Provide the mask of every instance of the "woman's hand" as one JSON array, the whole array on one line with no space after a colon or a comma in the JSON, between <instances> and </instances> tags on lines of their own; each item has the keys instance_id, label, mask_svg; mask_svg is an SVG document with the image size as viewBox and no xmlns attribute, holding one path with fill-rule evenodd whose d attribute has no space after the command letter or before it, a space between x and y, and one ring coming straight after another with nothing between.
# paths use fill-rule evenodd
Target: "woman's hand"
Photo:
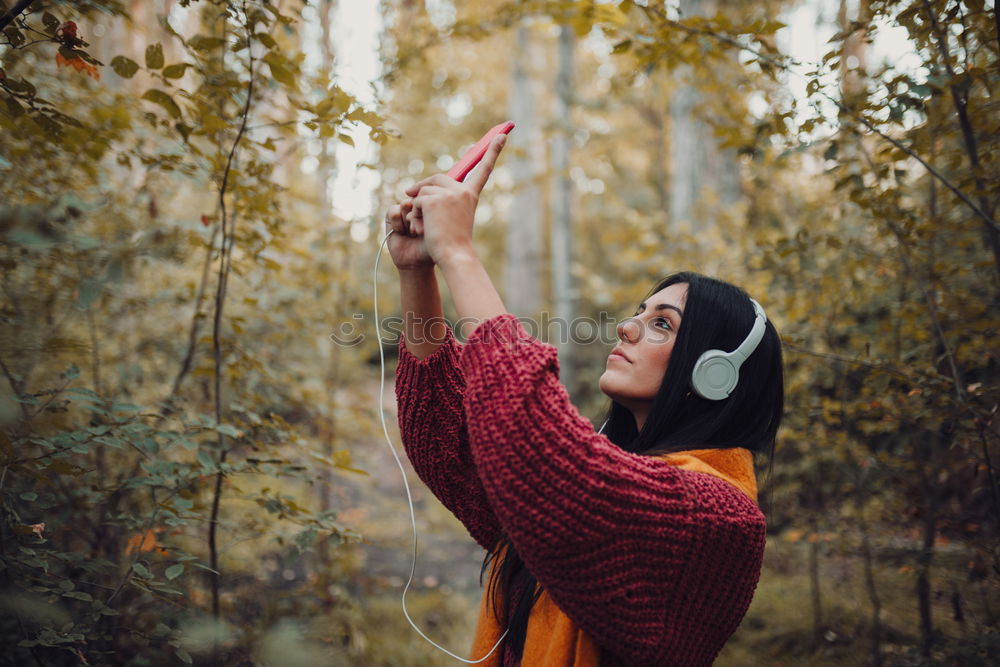
<instances>
[{"instance_id":1,"label":"woman's hand","mask_svg":"<svg viewBox=\"0 0 1000 667\"><path fill-rule=\"evenodd\" d=\"M414 185L405 191L412 199L412 208L403 216L412 233L423 236L428 254L434 263L441 265L456 257L473 254L472 235L475 212L479 196L489 177L506 140L506 135L501 134L493 140L482 160L468 175L465 181L460 183L443 174L437 174Z\"/></svg>"},{"instance_id":2,"label":"woman's hand","mask_svg":"<svg viewBox=\"0 0 1000 667\"><path fill-rule=\"evenodd\" d=\"M428 252L425 240L422 235L418 235L411 231L410 226L406 219L406 215L410 213L413 207L412 199L407 199L401 203L390 207L386 216L386 229L395 232L389 238L387 243L389 251L394 263L399 271L425 270L434 267L434 261Z\"/></svg>"}]
</instances>

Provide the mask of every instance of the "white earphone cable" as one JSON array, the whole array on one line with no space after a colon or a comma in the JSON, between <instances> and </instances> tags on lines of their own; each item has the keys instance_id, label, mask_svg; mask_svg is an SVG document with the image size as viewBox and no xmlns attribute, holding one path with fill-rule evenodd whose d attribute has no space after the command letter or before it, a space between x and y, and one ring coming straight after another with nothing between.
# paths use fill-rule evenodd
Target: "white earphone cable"
<instances>
[{"instance_id":1,"label":"white earphone cable","mask_svg":"<svg viewBox=\"0 0 1000 667\"><path fill-rule=\"evenodd\" d=\"M378 407L384 436L401 473L409 507L413 534L412 549L412 561L410 574L403 591L401 602L404 614L412 627L428 642L450 656L467 664L477 664L487 659L498 647L509 631L509 627L504 632L490 651L480 659L474 661L466 659L449 651L436 643L423 633L410 617L406 607L406 594L414 577L417 554L417 532L413 502L404 467L390 439L383 406L385 377L385 363L378 311L378 269L382 252L394 231L390 230L382 241L376 257L373 280L373 294L375 327L378 341L380 365L380 377Z\"/></svg>"}]
</instances>

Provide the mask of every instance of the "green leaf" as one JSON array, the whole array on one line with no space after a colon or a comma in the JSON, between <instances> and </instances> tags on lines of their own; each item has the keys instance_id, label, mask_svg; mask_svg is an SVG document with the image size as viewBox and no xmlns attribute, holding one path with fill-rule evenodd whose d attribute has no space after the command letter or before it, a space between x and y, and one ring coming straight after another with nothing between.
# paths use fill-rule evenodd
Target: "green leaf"
<instances>
[{"instance_id":1,"label":"green leaf","mask_svg":"<svg viewBox=\"0 0 1000 667\"><path fill-rule=\"evenodd\" d=\"M62 594L62 596L87 602L92 602L93 600L92 596L84 592L78 591L70 591Z\"/></svg>"},{"instance_id":2,"label":"green leaf","mask_svg":"<svg viewBox=\"0 0 1000 667\"><path fill-rule=\"evenodd\" d=\"M168 580L172 580L176 578L181 575L184 571L184 565L180 563L168 567L165 571L165 575Z\"/></svg>"},{"instance_id":3,"label":"green leaf","mask_svg":"<svg viewBox=\"0 0 1000 667\"><path fill-rule=\"evenodd\" d=\"M282 55L275 51L270 51L265 55L263 59L269 66L274 79L290 87L296 87L295 77L292 71L288 66L288 60Z\"/></svg>"},{"instance_id":4,"label":"green leaf","mask_svg":"<svg viewBox=\"0 0 1000 667\"><path fill-rule=\"evenodd\" d=\"M141 563L137 562L133 564L133 571L141 577L145 579L151 579L152 575L148 569Z\"/></svg>"},{"instance_id":5,"label":"green leaf","mask_svg":"<svg viewBox=\"0 0 1000 667\"><path fill-rule=\"evenodd\" d=\"M216 427L216 431L223 434L235 438L240 436L239 432L236 428L231 425L227 424L220 424Z\"/></svg>"},{"instance_id":6,"label":"green leaf","mask_svg":"<svg viewBox=\"0 0 1000 667\"><path fill-rule=\"evenodd\" d=\"M199 568L210 572L214 574L220 574L219 572L215 570L208 566L201 563L193 563L193 565Z\"/></svg>"},{"instance_id":7,"label":"green leaf","mask_svg":"<svg viewBox=\"0 0 1000 667\"><path fill-rule=\"evenodd\" d=\"M36 94L36 90L33 84L24 79L13 79L9 77L5 79L4 83L7 88L16 92L23 92L27 98L34 98Z\"/></svg>"},{"instance_id":8,"label":"green leaf","mask_svg":"<svg viewBox=\"0 0 1000 667\"><path fill-rule=\"evenodd\" d=\"M190 48L199 51L206 51L214 49L225 44L225 40L221 38L202 35L196 35L186 42Z\"/></svg>"},{"instance_id":9,"label":"green leaf","mask_svg":"<svg viewBox=\"0 0 1000 667\"><path fill-rule=\"evenodd\" d=\"M779 29L786 27L786 24L780 21L772 20L764 23L757 32L757 34L768 35L775 33Z\"/></svg>"},{"instance_id":10,"label":"green leaf","mask_svg":"<svg viewBox=\"0 0 1000 667\"><path fill-rule=\"evenodd\" d=\"M162 46L159 42L147 46L145 53L145 57L146 67L150 69L161 69L164 65L164 58Z\"/></svg>"},{"instance_id":11,"label":"green leaf","mask_svg":"<svg viewBox=\"0 0 1000 667\"><path fill-rule=\"evenodd\" d=\"M299 554L301 554L309 550L315 542L318 534L318 530L316 526L309 526L303 531L296 535L294 539L294 545Z\"/></svg>"},{"instance_id":12,"label":"green leaf","mask_svg":"<svg viewBox=\"0 0 1000 667\"><path fill-rule=\"evenodd\" d=\"M96 278L86 278L82 280L78 289L79 294L76 305L76 308L81 311L85 311L89 309L99 297L103 291L104 281Z\"/></svg>"},{"instance_id":13,"label":"green leaf","mask_svg":"<svg viewBox=\"0 0 1000 667\"><path fill-rule=\"evenodd\" d=\"M42 22L45 27L47 34L54 35L61 23L59 19L47 11L43 13Z\"/></svg>"},{"instance_id":14,"label":"green leaf","mask_svg":"<svg viewBox=\"0 0 1000 667\"><path fill-rule=\"evenodd\" d=\"M11 44L11 46L15 48L21 46L25 40L23 33L14 27L9 27L4 30L4 32Z\"/></svg>"},{"instance_id":15,"label":"green leaf","mask_svg":"<svg viewBox=\"0 0 1000 667\"><path fill-rule=\"evenodd\" d=\"M7 108L7 115L12 118L16 118L20 116L24 113L24 110L20 103L12 96L7 96L5 100Z\"/></svg>"},{"instance_id":16,"label":"green leaf","mask_svg":"<svg viewBox=\"0 0 1000 667\"><path fill-rule=\"evenodd\" d=\"M115 437L107 436L102 436L95 438L95 441L101 444L118 449L124 449L125 443L120 439Z\"/></svg>"},{"instance_id":17,"label":"green leaf","mask_svg":"<svg viewBox=\"0 0 1000 667\"><path fill-rule=\"evenodd\" d=\"M100 399L99 395L91 389L82 387L73 387L66 389L65 393L68 393L80 395L89 398Z\"/></svg>"},{"instance_id":18,"label":"green leaf","mask_svg":"<svg viewBox=\"0 0 1000 667\"><path fill-rule=\"evenodd\" d=\"M273 38L269 34L265 33L257 33L253 36L270 50L274 48L278 45Z\"/></svg>"},{"instance_id":19,"label":"green leaf","mask_svg":"<svg viewBox=\"0 0 1000 667\"><path fill-rule=\"evenodd\" d=\"M24 500L31 502L37 499L37 493L33 492L22 492L19 497Z\"/></svg>"},{"instance_id":20,"label":"green leaf","mask_svg":"<svg viewBox=\"0 0 1000 667\"><path fill-rule=\"evenodd\" d=\"M177 647L175 653L184 663L188 664L192 664L193 662L191 655L183 648Z\"/></svg>"},{"instance_id":21,"label":"green leaf","mask_svg":"<svg viewBox=\"0 0 1000 667\"><path fill-rule=\"evenodd\" d=\"M215 467L215 462L211 455L206 451L202 449L198 451L197 458L199 462L203 467L211 469Z\"/></svg>"},{"instance_id":22,"label":"green leaf","mask_svg":"<svg viewBox=\"0 0 1000 667\"><path fill-rule=\"evenodd\" d=\"M619 54L624 53L630 50L632 43L630 39L627 39L622 41L615 44L612 50L612 54Z\"/></svg>"},{"instance_id":23,"label":"green leaf","mask_svg":"<svg viewBox=\"0 0 1000 667\"><path fill-rule=\"evenodd\" d=\"M191 509L194 505L194 501L183 497L179 496L172 499L172 507L175 511L182 512ZM177 560L184 560L183 557ZM193 556L189 558L194 558Z\"/></svg>"},{"instance_id":24,"label":"green leaf","mask_svg":"<svg viewBox=\"0 0 1000 667\"><path fill-rule=\"evenodd\" d=\"M154 89L150 89L143 94L142 98L157 104L164 108L169 114L175 118L181 118L181 110L171 96L162 90Z\"/></svg>"},{"instance_id":25,"label":"green leaf","mask_svg":"<svg viewBox=\"0 0 1000 667\"><path fill-rule=\"evenodd\" d=\"M188 63L176 63L168 66L163 69L162 73L164 77L173 79L180 78L184 75L186 68L190 66Z\"/></svg>"},{"instance_id":26,"label":"green leaf","mask_svg":"<svg viewBox=\"0 0 1000 667\"><path fill-rule=\"evenodd\" d=\"M295 87L295 79L293 74L281 64L272 63L268 63L273 77L277 81L291 87Z\"/></svg>"}]
</instances>

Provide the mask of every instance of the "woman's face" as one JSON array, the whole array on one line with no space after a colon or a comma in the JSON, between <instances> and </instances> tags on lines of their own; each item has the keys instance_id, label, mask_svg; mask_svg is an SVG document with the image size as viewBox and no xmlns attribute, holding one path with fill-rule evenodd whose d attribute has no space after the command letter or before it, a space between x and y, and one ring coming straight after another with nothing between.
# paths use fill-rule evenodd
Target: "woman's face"
<instances>
[{"instance_id":1,"label":"woman's face","mask_svg":"<svg viewBox=\"0 0 1000 667\"><path fill-rule=\"evenodd\" d=\"M637 427L641 429L653 400L662 382L682 319L687 295L688 283L678 283L669 286L652 295L636 312L635 316L619 323L617 330L619 341L608 358L606 369L599 382L600 389L612 399L631 410L636 419Z\"/></svg>"}]
</instances>

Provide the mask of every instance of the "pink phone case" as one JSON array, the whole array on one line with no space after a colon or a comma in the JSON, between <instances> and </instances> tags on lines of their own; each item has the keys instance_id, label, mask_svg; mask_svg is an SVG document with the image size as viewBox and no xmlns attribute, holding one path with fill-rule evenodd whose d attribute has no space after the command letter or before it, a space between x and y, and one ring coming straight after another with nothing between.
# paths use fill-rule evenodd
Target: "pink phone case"
<instances>
[{"instance_id":1,"label":"pink phone case","mask_svg":"<svg viewBox=\"0 0 1000 667\"><path fill-rule=\"evenodd\" d=\"M511 120L497 125L491 129L459 159L446 174L457 181L462 182L469 172L481 161L494 137L501 133L507 134L514 128L514 124Z\"/></svg>"}]
</instances>

